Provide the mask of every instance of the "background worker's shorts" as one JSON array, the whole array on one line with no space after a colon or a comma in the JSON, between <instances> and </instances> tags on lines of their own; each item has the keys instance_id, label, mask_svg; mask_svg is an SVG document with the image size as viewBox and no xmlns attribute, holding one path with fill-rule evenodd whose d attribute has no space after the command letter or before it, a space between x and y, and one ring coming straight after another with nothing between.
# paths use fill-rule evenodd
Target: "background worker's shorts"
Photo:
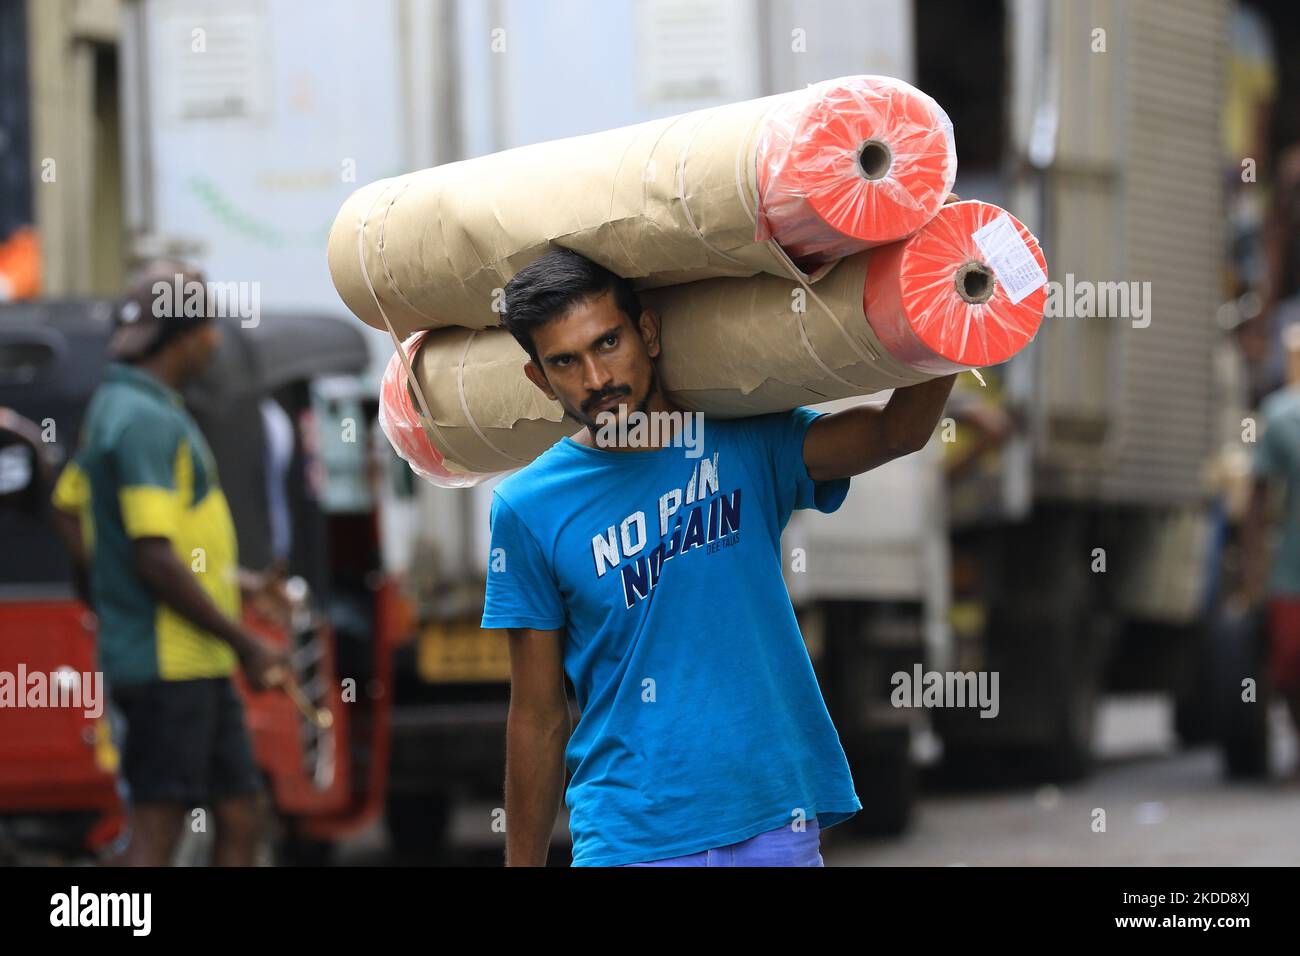
<instances>
[{"instance_id":1,"label":"background worker's shorts","mask_svg":"<svg viewBox=\"0 0 1300 956\"><path fill-rule=\"evenodd\" d=\"M129 787L131 802L177 802L192 806L260 792L261 784L244 719L242 701L229 677L177 681L156 681L110 688L113 699L125 720L126 730L121 767Z\"/></svg>"},{"instance_id":2,"label":"background worker's shorts","mask_svg":"<svg viewBox=\"0 0 1300 956\"><path fill-rule=\"evenodd\" d=\"M1300 689L1300 597L1272 597L1269 608L1270 666L1275 687L1284 693Z\"/></svg>"},{"instance_id":3,"label":"background worker's shorts","mask_svg":"<svg viewBox=\"0 0 1300 956\"><path fill-rule=\"evenodd\" d=\"M622 864L626 866L738 866L742 867L803 866L820 867L824 865L820 852L820 829L815 817L807 821L804 831L797 831L789 824L757 835L739 843L682 856L642 863Z\"/></svg>"}]
</instances>

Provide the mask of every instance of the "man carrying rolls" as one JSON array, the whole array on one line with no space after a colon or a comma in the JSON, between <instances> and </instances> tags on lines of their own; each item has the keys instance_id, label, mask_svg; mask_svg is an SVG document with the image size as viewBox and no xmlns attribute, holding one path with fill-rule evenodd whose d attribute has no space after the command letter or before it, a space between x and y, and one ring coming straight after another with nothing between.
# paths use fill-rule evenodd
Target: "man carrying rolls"
<instances>
[{"instance_id":1,"label":"man carrying rolls","mask_svg":"<svg viewBox=\"0 0 1300 956\"><path fill-rule=\"evenodd\" d=\"M924 447L940 417L955 375L896 390L884 408L865 404L829 415L801 408L743 419L704 419L702 440L683 444L659 429L637 430L635 418L680 419L681 413L662 389L656 367L661 350L659 317L641 307L630 283L576 253L559 250L527 265L506 284L504 324L531 358L524 371L535 385L586 426L496 486L491 508L491 554L482 627L509 629L512 679L506 758L507 866L544 865L567 769L574 865L822 865L818 833L861 810L842 747L823 700L782 576L781 531L798 507L834 513L846 496L851 477ZM582 717L571 730L565 676L573 682Z\"/></svg>"}]
</instances>

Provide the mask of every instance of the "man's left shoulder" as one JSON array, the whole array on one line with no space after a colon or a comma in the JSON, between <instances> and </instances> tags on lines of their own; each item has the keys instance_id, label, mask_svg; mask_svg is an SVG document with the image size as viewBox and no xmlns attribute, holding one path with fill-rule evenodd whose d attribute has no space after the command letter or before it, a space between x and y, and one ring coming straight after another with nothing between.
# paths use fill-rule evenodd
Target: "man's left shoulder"
<instances>
[{"instance_id":1,"label":"man's left shoulder","mask_svg":"<svg viewBox=\"0 0 1300 956\"><path fill-rule=\"evenodd\" d=\"M811 420L829 413L825 410L819 410L806 405L800 405L789 409L771 412L752 417L751 421L766 423L774 425L784 425L792 423L801 423L806 420Z\"/></svg>"},{"instance_id":2,"label":"man's left shoulder","mask_svg":"<svg viewBox=\"0 0 1300 956\"><path fill-rule=\"evenodd\" d=\"M760 414L743 420L746 434L761 442L775 442L779 443L793 435L810 427L813 422L827 413L803 405L791 409Z\"/></svg>"}]
</instances>

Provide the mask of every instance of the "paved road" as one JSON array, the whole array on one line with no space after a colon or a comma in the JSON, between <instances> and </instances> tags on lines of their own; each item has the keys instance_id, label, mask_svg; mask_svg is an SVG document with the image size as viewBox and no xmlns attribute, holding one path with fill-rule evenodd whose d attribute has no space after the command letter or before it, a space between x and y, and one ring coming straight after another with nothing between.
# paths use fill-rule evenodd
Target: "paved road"
<instances>
[{"instance_id":1,"label":"paved road","mask_svg":"<svg viewBox=\"0 0 1300 956\"><path fill-rule=\"evenodd\" d=\"M1169 725L1169 707L1159 698L1107 702L1103 712L1097 747L1100 759L1096 774L1075 786L925 795L921 801L912 829L900 840L832 840L834 829L824 836L823 856L828 866L1059 865L1145 866L1150 865L1300 865L1300 783L1238 784L1223 781L1217 755L1210 747L1179 752ZM1283 772L1295 762L1295 748L1283 711L1274 712L1274 767ZM1093 832L1094 810L1105 810L1106 832Z\"/></svg>"},{"instance_id":2,"label":"paved road","mask_svg":"<svg viewBox=\"0 0 1300 956\"><path fill-rule=\"evenodd\" d=\"M1213 749L1179 750L1171 726L1171 707L1162 697L1108 699L1101 708L1095 745L1099 765L1093 776L1075 786L929 791L922 794L911 830L898 840L866 840L832 829L823 836L823 856L828 866L1065 865L1300 865L1300 784L1232 784L1224 781ZM451 865L501 865L500 835L490 833L491 805L460 806L454 819L455 848L442 862ZM374 864L393 862L381 827L345 847L338 862ZM1297 749L1282 710L1274 712L1275 767L1283 771L1295 764ZM568 865L568 846L560 839L553 844L553 865ZM1106 832L1093 832L1092 823L1096 808L1105 810Z\"/></svg>"}]
</instances>

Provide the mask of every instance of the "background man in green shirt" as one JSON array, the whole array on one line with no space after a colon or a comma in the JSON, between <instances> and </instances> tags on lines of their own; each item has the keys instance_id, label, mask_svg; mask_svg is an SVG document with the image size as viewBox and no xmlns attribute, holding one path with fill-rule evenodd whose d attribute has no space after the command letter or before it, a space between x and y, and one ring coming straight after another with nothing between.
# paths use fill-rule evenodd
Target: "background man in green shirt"
<instances>
[{"instance_id":1,"label":"background man in green shirt","mask_svg":"<svg viewBox=\"0 0 1300 956\"><path fill-rule=\"evenodd\" d=\"M235 531L210 450L178 392L204 370L221 337L207 314L207 297L187 303L173 296L177 282L205 285L202 275L177 263L158 263L143 271L120 306L110 349L113 359L88 408L77 453L61 475L53 495L64 539L88 572L90 602L98 618L98 661L127 725L122 767L131 792L132 834L126 861L133 865L169 865L190 809L209 803L216 821L215 864L251 865L259 827L261 783L232 674L240 666L253 689L264 690L283 676L287 654L246 632L240 623L241 597L274 592L280 582L239 570Z\"/></svg>"}]
</instances>

